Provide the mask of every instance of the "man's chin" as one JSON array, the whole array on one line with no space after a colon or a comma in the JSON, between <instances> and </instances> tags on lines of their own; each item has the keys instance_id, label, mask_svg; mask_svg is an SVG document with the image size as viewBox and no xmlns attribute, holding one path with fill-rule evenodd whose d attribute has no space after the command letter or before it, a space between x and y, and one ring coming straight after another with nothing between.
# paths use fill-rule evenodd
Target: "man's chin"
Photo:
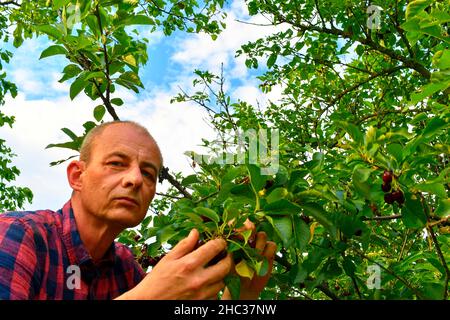
<instances>
[{"instance_id":1,"label":"man's chin","mask_svg":"<svg viewBox=\"0 0 450 320\"><path fill-rule=\"evenodd\" d=\"M142 220L145 216L144 214L144 216L139 212L132 212L128 211L124 212L121 210L118 212L114 212L112 216L110 217L112 221L113 221L124 229L129 228L136 227Z\"/></svg>"}]
</instances>

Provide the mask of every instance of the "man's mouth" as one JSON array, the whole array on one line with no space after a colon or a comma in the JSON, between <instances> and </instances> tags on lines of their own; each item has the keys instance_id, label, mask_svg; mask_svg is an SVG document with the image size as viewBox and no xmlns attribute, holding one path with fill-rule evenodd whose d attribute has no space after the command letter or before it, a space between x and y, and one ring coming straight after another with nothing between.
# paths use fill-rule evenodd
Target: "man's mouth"
<instances>
[{"instance_id":1,"label":"man's mouth","mask_svg":"<svg viewBox=\"0 0 450 320\"><path fill-rule=\"evenodd\" d=\"M139 206L139 202L136 200L132 198L128 197L118 197L114 199L124 204L128 205Z\"/></svg>"}]
</instances>

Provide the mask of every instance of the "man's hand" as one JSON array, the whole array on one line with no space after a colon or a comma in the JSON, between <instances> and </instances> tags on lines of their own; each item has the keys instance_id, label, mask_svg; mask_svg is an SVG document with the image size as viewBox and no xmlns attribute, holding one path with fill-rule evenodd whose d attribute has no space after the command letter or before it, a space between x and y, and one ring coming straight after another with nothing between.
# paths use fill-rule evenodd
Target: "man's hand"
<instances>
[{"instance_id":1,"label":"man's hand","mask_svg":"<svg viewBox=\"0 0 450 320\"><path fill-rule=\"evenodd\" d=\"M222 239L215 239L207 242L194 251L200 234L194 228L189 235L189 236L178 243L154 268L136 287L119 297L119 299L153 299L162 300L185 299L216 299L219 291L223 289L225 285L223 281L224 277L230 272L232 261L231 254L212 266L205 267L209 261L226 248L226 242Z\"/></svg>"},{"instance_id":2,"label":"man's hand","mask_svg":"<svg viewBox=\"0 0 450 320\"><path fill-rule=\"evenodd\" d=\"M263 290L271 276L274 258L277 248L276 244L271 241L267 241L267 236L265 232L261 231L256 234L256 243L255 248L261 255L267 259L269 264L268 271L264 276L260 276L256 275L251 279L244 277L240 277L241 284L240 289L240 300L254 300L258 299L261 292ZM223 300L231 300L231 294L227 288L226 288L222 297ZM254 224L248 220L244 224L244 229L250 229L255 230ZM234 272L234 263L232 269Z\"/></svg>"}]
</instances>

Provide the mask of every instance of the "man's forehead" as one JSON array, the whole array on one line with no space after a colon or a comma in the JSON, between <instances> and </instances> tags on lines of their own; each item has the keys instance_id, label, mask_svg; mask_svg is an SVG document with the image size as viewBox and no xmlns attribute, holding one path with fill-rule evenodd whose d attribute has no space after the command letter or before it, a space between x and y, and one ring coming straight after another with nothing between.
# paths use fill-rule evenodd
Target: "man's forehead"
<instances>
[{"instance_id":1,"label":"man's forehead","mask_svg":"<svg viewBox=\"0 0 450 320\"><path fill-rule=\"evenodd\" d=\"M135 153L139 154L140 157L151 159L155 157L160 157L160 152L155 140L144 130L138 127L128 124L116 124L108 127L98 136L94 143L94 149L101 147L98 149L103 149L103 155L110 155L119 153L130 156Z\"/></svg>"}]
</instances>

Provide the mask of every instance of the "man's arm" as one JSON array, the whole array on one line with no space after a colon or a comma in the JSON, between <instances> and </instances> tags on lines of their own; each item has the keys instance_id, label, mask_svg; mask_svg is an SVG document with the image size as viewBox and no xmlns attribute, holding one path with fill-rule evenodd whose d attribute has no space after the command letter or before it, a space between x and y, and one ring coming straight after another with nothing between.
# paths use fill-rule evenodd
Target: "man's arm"
<instances>
[{"instance_id":1,"label":"man's arm","mask_svg":"<svg viewBox=\"0 0 450 320\"><path fill-rule=\"evenodd\" d=\"M130 299L134 300L145 299L169 300L176 299L212 299L216 298L219 291L223 289L225 285L223 279L230 271L232 260L230 255L226 258L211 266L205 267L207 263L223 250L226 248L226 242L222 239L211 240L194 251L200 234L194 228L189 235L189 236L178 243L154 268L137 286L117 298L118 299Z\"/></svg>"},{"instance_id":2,"label":"man's arm","mask_svg":"<svg viewBox=\"0 0 450 320\"><path fill-rule=\"evenodd\" d=\"M34 236L31 228L27 228L20 220L9 218L0 218L0 300L32 299L35 293L33 286L38 281L37 264L37 260Z\"/></svg>"}]
</instances>

